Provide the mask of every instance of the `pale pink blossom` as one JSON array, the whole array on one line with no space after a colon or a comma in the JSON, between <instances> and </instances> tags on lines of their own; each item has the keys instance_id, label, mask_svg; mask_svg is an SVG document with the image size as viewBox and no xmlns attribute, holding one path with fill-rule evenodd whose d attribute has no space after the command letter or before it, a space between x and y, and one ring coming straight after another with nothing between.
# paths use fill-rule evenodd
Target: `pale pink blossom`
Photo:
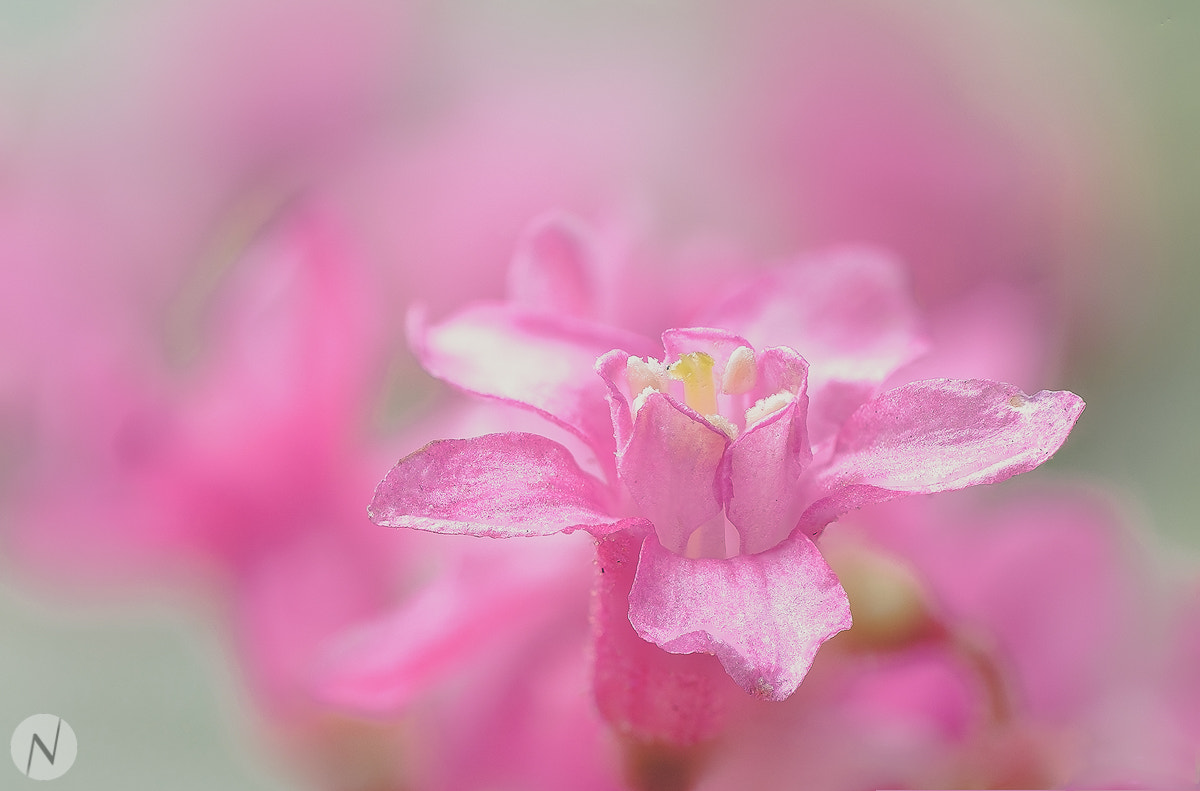
<instances>
[{"instance_id":1,"label":"pale pink blossom","mask_svg":"<svg viewBox=\"0 0 1200 791\"><path fill-rule=\"evenodd\" d=\"M640 743L618 730L631 787L645 787L650 764L697 789L792 788L797 778L829 790L874 787L1189 787L1195 752L1188 729L1192 631L1178 630L1185 646L1168 675L1155 668L1164 634L1151 616L1161 605L1154 593L1150 560L1108 501L1085 491L1058 488L988 503L987 498L912 499L864 509L830 532L822 544L849 593L856 626L823 649L803 685L784 703L754 700L737 690L710 655L669 655L635 635L624 607L636 572L640 536L621 530L600 540L594 614L601 628L593 647L598 708L610 722L629 722L677 745L708 744L693 754ZM538 571L543 553L505 543L487 568L458 578L459 611L423 601L345 648L340 680L355 685L349 707L379 713L399 710L392 690L407 688L416 667L430 658L425 634L457 635L476 648L457 655L444 671L459 677L451 709L470 713L474 696L491 699L487 688L524 689L546 671L547 651L558 661L575 661L575 690L583 684L579 653L584 637L567 625L584 617L576 593L565 596L570 561L549 578ZM557 763L568 747L540 737L527 718L543 704L511 698L493 728L455 746L504 777L518 771L512 753L491 748L496 738L555 751L530 760L525 773ZM553 710L576 748L577 782L616 785L592 704L578 691L572 705ZM507 588L527 603L502 623L491 622L491 600L505 601ZM535 646L516 664L493 660L520 642ZM461 591L474 588L486 594L472 605ZM545 630L559 610L557 638ZM478 670L484 664L504 665L493 675Z\"/></svg>"},{"instance_id":2,"label":"pale pink blossom","mask_svg":"<svg viewBox=\"0 0 1200 791\"><path fill-rule=\"evenodd\" d=\"M551 204L593 201L595 179L629 157L625 147L645 138L641 117L624 106L627 91L612 92L612 129L560 113L536 90L493 96L459 95L392 115L401 71L382 68L406 57L402 5L254 0L175 9L127 21L135 84L121 83L120 101L98 86L98 116L45 99L48 132L34 135L0 190L0 243L7 264L0 275L0 422L5 556L31 585L51 583L59 593L205 594L216 601L250 700L285 736L301 735L303 761L346 762L383 732L389 746L361 750L384 758L390 783L401 761L389 752L396 725L365 726L353 706L319 693L321 657L344 634L411 600L415 608L459 586L469 552L413 534L402 543L371 525L361 507L377 480L380 435L408 444L435 426L471 422L496 430L496 420L453 411L456 396L440 398L438 415L428 409L437 385L416 367L402 342L402 310L385 310L416 294L434 305L497 292L513 239L526 218ZM426 765L433 787L472 786L471 773L451 758L472 736L461 732L469 717L432 710L427 715L446 751ZM515 732L496 760L537 775ZM445 647L442 657L470 657L486 637L462 628L468 639ZM586 760L558 745L561 778ZM477 720L487 732L504 709L479 704ZM510 597L497 603L497 623L524 600ZM498 666L488 666L495 690L506 682ZM564 677L585 671L551 662ZM531 714L529 726L559 735Z\"/></svg>"},{"instance_id":3,"label":"pale pink blossom","mask_svg":"<svg viewBox=\"0 0 1200 791\"><path fill-rule=\"evenodd\" d=\"M1151 559L1108 500L1084 489L1044 488L996 502L966 493L936 500L913 499L864 509L830 532L822 546L849 593L855 626L826 645L797 694L777 707L753 701L737 714L695 788L790 788L798 776L822 788L915 787L1091 788L1096 787L1183 788L1193 783L1195 749L1174 713L1182 685L1160 670L1165 633L1153 615L1163 603L1155 588Z\"/></svg>"},{"instance_id":4,"label":"pale pink blossom","mask_svg":"<svg viewBox=\"0 0 1200 791\"><path fill-rule=\"evenodd\" d=\"M292 709L305 657L326 633L388 602L399 553L347 516L356 493L369 488L369 455L361 451L360 401L371 385L380 351L368 314L365 275L330 218L310 208L259 244L232 277L208 345L191 375L172 382L155 366L135 367L129 349L110 349L107 356L93 361L73 350L46 372L53 383L37 415L42 436L35 462L25 474L10 546L27 567L73 587L193 578L195 573L214 574L233 589L238 636L255 689L277 714ZM286 615L299 606L307 613L303 620Z\"/></svg>"},{"instance_id":5,"label":"pale pink blossom","mask_svg":"<svg viewBox=\"0 0 1200 791\"><path fill-rule=\"evenodd\" d=\"M1084 126L1077 103L1048 100L1058 86L1047 85L1018 97L1005 93L987 66L1008 56L985 14L917 14L909 9L765 1L731 13L734 44L747 62L738 125L758 187L771 193L791 238L815 246L855 239L885 246L910 263L916 295L928 309L953 303L983 287L1001 284L1038 296L1040 310L1059 306L1064 268L1086 248L1089 217L1103 198L1082 188L1097 167L1089 161L1095 133ZM966 47L974 48L974 58L962 57ZM990 104L976 101L987 90Z\"/></svg>"},{"instance_id":6,"label":"pale pink blossom","mask_svg":"<svg viewBox=\"0 0 1200 791\"><path fill-rule=\"evenodd\" d=\"M370 512L377 524L483 536L530 536L586 529L601 541L601 572L607 542L631 542L623 562L636 570L628 593L629 621L640 636L672 653L715 653L730 676L746 691L769 700L784 700L798 687L821 643L850 624L845 593L812 541L839 515L868 503L998 481L1037 466L1059 448L1083 406L1072 393L1023 394L1013 386L981 380L930 380L879 392L880 383L921 348L894 264L871 250L847 250L823 256L768 275L711 306L723 329L667 329L661 354L649 340L602 324L552 312L559 298L578 305L587 288L555 254L527 270L551 296L541 309L515 304L478 304L428 328L416 327L416 350L429 371L464 389L534 409L588 446L602 478L583 470L565 446L534 434L512 433L434 442L399 462L378 487ZM795 351L811 348L812 361Z\"/></svg>"},{"instance_id":7,"label":"pale pink blossom","mask_svg":"<svg viewBox=\"0 0 1200 791\"><path fill-rule=\"evenodd\" d=\"M1020 25L1003 32L994 9L943 9L933 15L902 7L757 0L749 5L731 3L725 13L739 65L730 134L742 146L728 155L740 162L782 249L861 241L884 246L906 261L937 357L954 354L955 368L922 367L921 376L984 376L1029 386L1056 375L1068 321L1093 321L1100 312L1071 317L1071 303L1090 288L1111 227L1112 199L1098 183L1113 159L1099 154L1117 144L1120 134L1093 121L1087 99L1051 81L1040 81L1036 54L1019 63L1010 58ZM1028 28L1059 42L1050 18L1018 15ZM981 341L997 348L981 366ZM1011 92L1009 80L1020 80L1023 89Z\"/></svg>"},{"instance_id":8,"label":"pale pink blossom","mask_svg":"<svg viewBox=\"0 0 1200 791\"><path fill-rule=\"evenodd\" d=\"M437 573L422 589L389 611L348 630L329 642L314 668L313 696L331 710L384 722L414 720L421 724L406 738L405 773L414 788L465 789L508 783L525 789L618 789L621 785L606 728L589 695L590 669L587 662L589 578L579 570L587 567L590 548L574 536L538 541L534 547L508 544L484 546L468 537L458 537L451 552L438 552Z\"/></svg>"},{"instance_id":9,"label":"pale pink blossom","mask_svg":"<svg viewBox=\"0 0 1200 791\"><path fill-rule=\"evenodd\" d=\"M553 711L586 694L586 667L564 664L586 640L587 583L576 575L557 585L563 562L579 553L549 541L537 560L527 551L520 566L414 533L400 543L368 522L362 508L383 462L374 412L381 397L388 341L377 279L329 207L307 204L291 209L232 266L187 335L190 360L174 370L121 334L84 337L43 366L32 427L36 441L9 509L13 524L4 534L6 554L30 582L52 582L59 592L203 593L215 600L250 702L264 716L295 762L335 788L351 770L394 785L402 770L440 788L473 787L471 770L518 777L551 773L543 788L562 788L574 766L605 765L605 751L580 738L570 747ZM561 690L540 692L547 711L529 710L529 733L516 730L493 764L463 765L453 757L506 711L479 694L467 706L429 705L425 692L457 671L460 681L482 676L493 693L527 679L512 672L513 662L529 666L528 647L512 639L538 630L572 647L543 666L563 678ZM378 698L369 712L343 688L325 690L330 655L397 606L422 614L426 625L444 624L457 637L416 639L417 629L401 627L411 652L433 643L405 693L371 689ZM416 699L432 749L418 772L395 752L404 746L398 721ZM494 431L496 420L443 409L418 431L477 424ZM535 748L532 733L540 727L561 759L556 775L520 750ZM576 602L573 631L562 629L566 601ZM527 606L549 589L555 593L540 610ZM582 712L582 727L599 717L589 709ZM519 570L519 586L503 589Z\"/></svg>"}]
</instances>

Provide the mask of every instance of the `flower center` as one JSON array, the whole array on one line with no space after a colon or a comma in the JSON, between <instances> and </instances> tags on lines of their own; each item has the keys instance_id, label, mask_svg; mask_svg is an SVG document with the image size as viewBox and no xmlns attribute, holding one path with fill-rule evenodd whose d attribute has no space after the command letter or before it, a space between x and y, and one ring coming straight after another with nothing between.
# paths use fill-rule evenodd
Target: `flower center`
<instances>
[{"instance_id":1,"label":"flower center","mask_svg":"<svg viewBox=\"0 0 1200 791\"><path fill-rule=\"evenodd\" d=\"M713 377L714 359L704 352L690 352L682 355L678 361L666 367L669 376L682 382L684 387L685 403L701 415L715 415L719 413Z\"/></svg>"},{"instance_id":2,"label":"flower center","mask_svg":"<svg viewBox=\"0 0 1200 791\"><path fill-rule=\"evenodd\" d=\"M697 351L681 354L677 361L666 364L655 358L628 357L626 373L632 402L632 410L635 416L650 395L657 392L671 393L673 381L682 385L682 401L715 428L734 440L746 428L752 426L788 405L796 396L786 389L770 394L748 404L749 395L759 382L758 362L754 350L747 346L739 346L729 357L721 371L714 358L705 352Z\"/></svg>"}]
</instances>

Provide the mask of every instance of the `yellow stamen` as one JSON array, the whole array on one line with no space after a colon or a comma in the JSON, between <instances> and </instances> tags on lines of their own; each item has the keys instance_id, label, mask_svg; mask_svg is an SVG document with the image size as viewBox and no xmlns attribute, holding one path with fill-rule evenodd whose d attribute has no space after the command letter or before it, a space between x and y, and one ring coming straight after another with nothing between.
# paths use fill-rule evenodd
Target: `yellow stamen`
<instances>
[{"instance_id":1,"label":"yellow stamen","mask_svg":"<svg viewBox=\"0 0 1200 791\"><path fill-rule=\"evenodd\" d=\"M681 355L679 361L669 366L668 371L670 376L683 382L686 405L702 415L718 413L713 376L714 360L707 354L700 351Z\"/></svg>"}]
</instances>

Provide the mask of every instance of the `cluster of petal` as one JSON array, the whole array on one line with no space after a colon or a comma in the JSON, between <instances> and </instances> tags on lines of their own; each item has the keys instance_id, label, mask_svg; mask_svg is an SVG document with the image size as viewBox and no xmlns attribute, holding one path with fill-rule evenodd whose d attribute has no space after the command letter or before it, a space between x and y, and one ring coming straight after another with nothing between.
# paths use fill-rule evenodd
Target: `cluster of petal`
<instances>
[{"instance_id":1,"label":"cluster of petal","mask_svg":"<svg viewBox=\"0 0 1200 791\"><path fill-rule=\"evenodd\" d=\"M599 537L620 529L645 533L630 597L630 621L640 636L673 653L714 653L743 690L779 701L794 693L822 642L851 624L845 593L812 541L839 515L868 503L998 481L1041 465L1062 444L1084 405L1073 393L1044 391L1029 397L1012 385L980 380L931 380L879 392L885 379L915 356L921 345L899 268L890 258L869 249L844 249L769 274L712 305L707 315L725 317L723 328L669 328L662 334L662 358L639 358L651 343L600 323L556 314L552 298L542 310L516 304L482 304L433 325L417 324L414 347L431 370L454 385L535 410L576 435L594 452L605 481L580 468L566 448L534 434L505 434L433 444L403 459L377 489L370 512L381 525L487 536L527 536L584 529ZM534 245L548 260L522 260L522 277L541 281L527 292L562 295L563 305L577 304L587 292L586 260L563 268L560 248ZM692 354L707 362L671 381L661 376ZM811 344L823 363L819 377L802 355ZM624 334L629 343L602 352L604 339ZM593 376L581 375L585 360L599 352ZM810 428L810 401L819 418Z\"/></svg>"}]
</instances>

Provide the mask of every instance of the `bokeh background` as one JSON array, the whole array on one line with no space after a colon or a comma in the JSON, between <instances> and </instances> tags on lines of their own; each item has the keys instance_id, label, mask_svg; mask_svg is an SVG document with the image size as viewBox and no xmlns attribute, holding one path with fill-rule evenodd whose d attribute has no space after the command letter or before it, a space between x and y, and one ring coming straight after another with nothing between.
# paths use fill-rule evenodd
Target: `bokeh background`
<instances>
[{"instance_id":1,"label":"bokeh background","mask_svg":"<svg viewBox=\"0 0 1200 791\"><path fill-rule=\"evenodd\" d=\"M440 394L403 352L404 305L416 298L438 309L499 291L506 254L530 217L552 207L643 216L667 244L734 240L748 260L767 260L842 237L875 237L941 263L916 278L921 298L934 305L994 258L1021 262L1009 276L1044 291L1056 363L1052 380L1018 382L1027 388L1070 388L1089 404L1070 442L1043 473L1089 480L1114 495L1153 542L1166 578L1195 574L1200 553L1200 422L1194 417L1200 385L1200 91L1200 6L1189 2L852 3L833 16L805 3L696 3L679 0L447 2L0 0L0 415L0 493L6 505L26 498L27 468L43 441L28 405L62 345L142 346L169 371L187 371L211 341L210 306L242 249L299 190L315 193L349 223L356 246L381 282L378 330L395 349L373 387L368 417L386 457L408 452L398 431ZM61 714L79 735L79 760L59 788L303 789L305 781L275 747L251 705L218 608L200 587L167 584L75 586L7 555L0 559L0 733L36 711ZM855 147L833 120L856 114L895 123L906 159ZM916 152L960 144L945 173L925 168ZM885 94L928 110L929 127L874 101ZM897 218L885 198L909 189L926 197ZM17 531L21 510L4 508L2 530ZM942 140L939 119L969 130ZM28 783L5 767L3 787ZM863 195L883 195L878 214ZM922 224L946 222L944 237Z\"/></svg>"}]
</instances>

